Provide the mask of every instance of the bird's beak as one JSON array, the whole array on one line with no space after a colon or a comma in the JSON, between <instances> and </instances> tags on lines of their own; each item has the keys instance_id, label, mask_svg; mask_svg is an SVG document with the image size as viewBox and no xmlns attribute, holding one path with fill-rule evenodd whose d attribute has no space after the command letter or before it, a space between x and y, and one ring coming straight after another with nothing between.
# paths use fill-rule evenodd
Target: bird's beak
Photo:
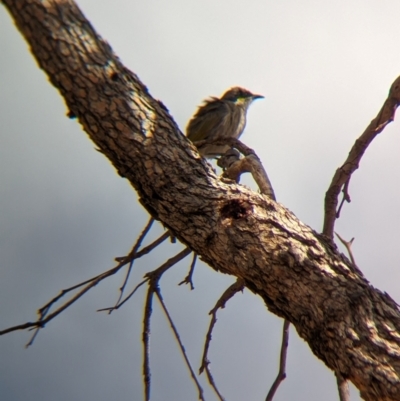
<instances>
[{"instance_id":1,"label":"bird's beak","mask_svg":"<svg viewBox=\"0 0 400 401\"><path fill-rule=\"evenodd\" d=\"M253 100L262 99L264 98L264 96L256 94L252 95L252 98Z\"/></svg>"}]
</instances>

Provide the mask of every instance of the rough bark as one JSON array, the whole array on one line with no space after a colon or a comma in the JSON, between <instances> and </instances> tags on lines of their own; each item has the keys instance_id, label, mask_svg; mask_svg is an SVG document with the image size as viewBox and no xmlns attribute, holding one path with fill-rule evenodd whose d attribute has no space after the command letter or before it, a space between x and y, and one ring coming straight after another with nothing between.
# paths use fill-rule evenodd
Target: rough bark
<instances>
[{"instance_id":1,"label":"rough bark","mask_svg":"<svg viewBox=\"0 0 400 401\"><path fill-rule=\"evenodd\" d=\"M396 303L387 295L373 288L357 269L323 237L301 222L282 205L231 181L219 179L179 130L162 103L152 98L137 76L125 68L105 41L100 37L71 0L2 0L28 43L38 63L64 98L71 114L77 116L84 129L97 146L110 160L120 174L131 182L148 212L171 230L178 239L187 245L215 270L242 278L249 289L260 296L272 312L289 320L317 357L343 378L351 380L366 400L400 400L400 314Z\"/></svg>"}]
</instances>

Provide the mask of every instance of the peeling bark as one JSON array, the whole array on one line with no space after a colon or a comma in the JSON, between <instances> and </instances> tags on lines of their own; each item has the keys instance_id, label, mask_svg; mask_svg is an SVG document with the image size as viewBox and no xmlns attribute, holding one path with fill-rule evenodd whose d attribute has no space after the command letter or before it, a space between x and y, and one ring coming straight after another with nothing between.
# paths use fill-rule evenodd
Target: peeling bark
<instances>
[{"instance_id":1,"label":"peeling bark","mask_svg":"<svg viewBox=\"0 0 400 401\"><path fill-rule=\"evenodd\" d=\"M194 146L182 135L163 104L152 98L137 76L124 67L107 43L100 37L71 0L2 0L29 45L36 60L65 100L71 116L75 114L85 131L116 168L120 175L128 179L139 195L141 203L153 217L159 220L215 270L241 278L249 289L263 298L269 310L291 322L316 356L344 379L351 380L365 400L400 401L400 314L396 303L387 295L372 287L357 268L327 240L300 221L284 206L231 181L217 177L205 160L201 159Z\"/></svg>"}]
</instances>

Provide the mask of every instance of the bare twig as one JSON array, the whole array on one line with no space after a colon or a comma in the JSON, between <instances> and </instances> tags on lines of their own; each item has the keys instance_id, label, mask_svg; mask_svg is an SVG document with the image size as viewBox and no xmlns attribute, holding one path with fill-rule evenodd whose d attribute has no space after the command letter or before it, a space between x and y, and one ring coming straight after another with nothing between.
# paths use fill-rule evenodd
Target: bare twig
<instances>
[{"instance_id":1,"label":"bare twig","mask_svg":"<svg viewBox=\"0 0 400 401\"><path fill-rule=\"evenodd\" d=\"M131 254L135 256L144 239L148 233L151 228L154 221L154 218L150 217L150 218L147 224L139 236L130 253ZM135 259L133 258L132 258L129 263L125 278L123 284L120 288L120 293L115 305L115 307L119 304L123 296L124 291L129 279L129 278L133 265ZM111 313L113 309L117 309L115 308L111 309L110 309L109 313Z\"/></svg>"},{"instance_id":2,"label":"bare twig","mask_svg":"<svg viewBox=\"0 0 400 401\"><path fill-rule=\"evenodd\" d=\"M150 326L152 310L152 303L153 295L156 290L156 288L161 277L164 272L188 255L192 251L188 248L186 248L169 259L158 268L153 271L149 272L145 275L146 279L149 283L149 285L146 298L142 337L144 349L143 371L145 392L145 400L149 401L150 399L151 379L149 350L150 336Z\"/></svg>"},{"instance_id":3,"label":"bare twig","mask_svg":"<svg viewBox=\"0 0 400 401\"><path fill-rule=\"evenodd\" d=\"M147 293L145 306L144 311L143 331L142 336L143 343L144 349L143 372L144 380L145 400L150 401L151 378L150 365L150 346L150 326L152 310L152 301L154 292L151 286L149 285Z\"/></svg>"},{"instance_id":4,"label":"bare twig","mask_svg":"<svg viewBox=\"0 0 400 401\"><path fill-rule=\"evenodd\" d=\"M195 253L194 252L192 261L188 275L184 278L185 279L178 284L179 285L186 284L190 284L191 290L195 289L194 288L192 277L197 258L197 254Z\"/></svg>"},{"instance_id":5,"label":"bare twig","mask_svg":"<svg viewBox=\"0 0 400 401\"><path fill-rule=\"evenodd\" d=\"M212 337L212 332L214 327L217 320L216 315L217 310L225 307L226 302L231 298L238 292L243 290L244 286L244 282L238 278L236 282L226 289L216 303L214 307L209 313L212 316L207 334L202 358L202 362L199 371L200 375L205 369L207 378L211 386L214 390L220 400L222 401L224 400L223 396L219 393L209 367L208 353L209 347Z\"/></svg>"},{"instance_id":6,"label":"bare twig","mask_svg":"<svg viewBox=\"0 0 400 401\"><path fill-rule=\"evenodd\" d=\"M335 221L341 211L337 207L339 194L343 187L347 185L344 189L344 197L342 203L346 200L350 199L348 191L348 185L351 176L358 167L362 157L370 144L373 140L388 124L394 120L396 110L400 102L400 76L393 83L390 89L389 94L377 116L371 122L360 137L356 140L347 158L342 166L336 170L331 183L325 195L325 212L323 234L328 238L333 239Z\"/></svg>"},{"instance_id":7,"label":"bare twig","mask_svg":"<svg viewBox=\"0 0 400 401\"><path fill-rule=\"evenodd\" d=\"M353 253L351 247L355 238L354 237L349 241L344 240L336 231L335 233L336 235L342 243L345 246L348 253L351 261L355 267L357 267Z\"/></svg>"},{"instance_id":8,"label":"bare twig","mask_svg":"<svg viewBox=\"0 0 400 401\"><path fill-rule=\"evenodd\" d=\"M152 272L146 273L145 277L147 277L143 281L136 285L134 289L129 293L127 297L126 297L118 304L112 307L100 309L97 311L108 311L116 309L118 309L124 304L132 297L139 287L141 287L145 282L149 281L150 277L161 269L163 270L162 273L158 273L161 275L165 271L171 267L186 256L191 252L188 248L186 248L181 252L177 255L177 256L173 258L173 261L169 260L159 268Z\"/></svg>"},{"instance_id":9,"label":"bare twig","mask_svg":"<svg viewBox=\"0 0 400 401\"><path fill-rule=\"evenodd\" d=\"M344 184L343 187L342 191L343 195L342 200L340 204L336 213L336 218L337 220L340 216L341 210L345 202L350 203L351 201L350 195L349 192L349 186L351 177L349 177Z\"/></svg>"},{"instance_id":10,"label":"bare twig","mask_svg":"<svg viewBox=\"0 0 400 401\"><path fill-rule=\"evenodd\" d=\"M192 378L195 383L199 393L199 400L204 401L204 397L203 390L199 383L188 358L184 347L180 338L179 334L166 306L163 300L159 286L155 284L154 290L158 298L164 312L169 322L182 353L183 356Z\"/></svg>"},{"instance_id":11,"label":"bare twig","mask_svg":"<svg viewBox=\"0 0 400 401\"><path fill-rule=\"evenodd\" d=\"M137 284L135 287L122 301L115 305L114 306L100 309L96 310L99 312L103 311L107 311L110 313L111 311L119 309L122 305L126 303L134 294L143 284L149 281L149 280L147 277L146 279Z\"/></svg>"},{"instance_id":12,"label":"bare twig","mask_svg":"<svg viewBox=\"0 0 400 401\"><path fill-rule=\"evenodd\" d=\"M143 276L150 279L154 279L154 277L158 277L158 279L161 277L164 272L184 258L192 252L190 248L186 247L180 252L166 261L161 266L154 270L147 273Z\"/></svg>"},{"instance_id":13,"label":"bare twig","mask_svg":"<svg viewBox=\"0 0 400 401\"><path fill-rule=\"evenodd\" d=\"M38 331L59 314L70 306L88 291L106 278L115 274L124 266L132 260L144 256L169 237L168 231L137 253L130 252L128 256L116 259L120 262L113 268L96 276L61 291L60 294L51 299L48 303L38 310L39 317L38 320L10 327L0 331L0 336L14 331L36 328L35 332L31 339L26 346L31 345L36 336ZM68 301L57 309L52 313L48 315L49 312L52 306L67 294L72 291L83 286L86 286Z\"/></svg>"},{"instance_id":14,"label":"bare twig","mask_svg":"<svg viewBox=\"0 0 400 401\"><path fill-rule=\"evenodd\" d=\"M349 241L344 240L339 234L335 232L335 233L344 246L345 246L348 253L354 269L355 270L362 276L363 274L361 270L358 267L355 261L355 259L351 248L354 240L354 238L353 238Z\"/></svg>"},{"instance_id":15,"label":"bare twig","mask_svg":"<svg viewBox=\"0 0 400 401\"><path fill-rule=\"evenodd\" d=\"M276 391L281 383L286 377L286 362L288 345L289 337L289 330L290 322L285 319L283 325L282 340L280 356L280 365L278 374L267 395L266 401L272 401Z\"/></svg>"},{"instance_id":16,"label":"bare twig","mask_svg":"<svg viewBox=\"0 0 400 401\"><path fill-rule=\"evenodd\" d=\"M163 234L157 239L147 246L145 247L141 250L135 253L133 249L133 247L131 251L128 255L120 257L117 257L114 259L118 262L124 262L124 264L129 263L132 259L136 259L145 255L152 251L155 248L163 242L168 238L170 237L170 232L168 231Z\"/></svg>"},{"instance_id":17,"label":"bare twig","mask_svg":"<svg viewBox=\"0 0 400 401\"><path fill-rule=\"evenodd\" d=\"M53 302L50 301L46 306L42 308L38 311L39 315L39 319L35 322L31 322L21 325L12 327L8 329L1 331L0 335L13 331L29 328L35 328L35 331L31 339L26 345L28 348L32 344L37 335L39 330L44 327L46 323L50 321L75 302L88 291L96 285L106 277L98 277L97 279L91 282L73 297L52 313L47 315Z\"/></svg>"}]
</instances>

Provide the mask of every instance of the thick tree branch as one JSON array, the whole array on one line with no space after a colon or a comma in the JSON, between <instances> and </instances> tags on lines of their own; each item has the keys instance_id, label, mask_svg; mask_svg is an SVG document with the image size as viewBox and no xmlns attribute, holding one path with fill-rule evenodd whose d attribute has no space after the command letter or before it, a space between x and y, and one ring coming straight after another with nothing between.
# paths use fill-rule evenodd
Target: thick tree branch
<instances>
[{"instance_id":1,"label":"thick tree branch","mask_svg":"<svg viewBox=\"0 0 400 401\"><path fill-rule=\"evenodd\" d=\"M196 149L180 132L162 103L152 98L137 76L125 68L105 41L99 37L72 0L2 0L28 43L38 63L64 98L71 113L77 116L83 128L101 151L109 158L121 176L129 180L139 195L141 203L153 217L161 221L178 238L214 269L241 278L250 290L262 297L270 310L290 321L315 354L330 368L355 384L365 400L400 400L400 314L396 303L387 295L373 288L351 263L322 237L298 220L289 210L265 196L251 191L243 186L219 179L205 160L200 157ZM375 136L391 120L398 102L399 78L392 87L387 104L371 124ZM338 171L339 179L334 191L340 191L341 185L358 163L351 157L351 162Z\"/></svg>"}]
</instances>

